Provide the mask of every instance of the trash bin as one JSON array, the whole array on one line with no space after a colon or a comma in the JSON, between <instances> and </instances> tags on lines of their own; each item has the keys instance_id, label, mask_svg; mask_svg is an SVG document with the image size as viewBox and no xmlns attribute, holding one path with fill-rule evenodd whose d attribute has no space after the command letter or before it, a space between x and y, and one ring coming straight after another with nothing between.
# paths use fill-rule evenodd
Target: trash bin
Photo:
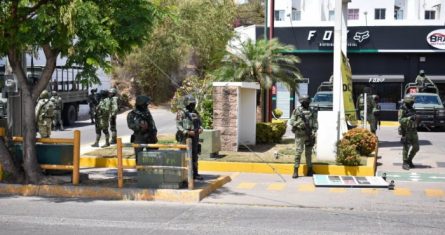
<instances>
[{"instance_id":1,"label":"trash bin","mask_svg":"<svg viewBox=\"0 0 445 235\"><path fill-rule=\"evenodd\" d=\"M137 157L139 166L163 166L167 168L138 168L137 173L137 183L138 187L145 188L177 189L185 186L187 181L187 170L175 168L168 169L169 166L176 167L186 167L185 155L185 151L175 150L154 150L152 151L143 151L139 152Z\"/></svg>"}]
</instances>

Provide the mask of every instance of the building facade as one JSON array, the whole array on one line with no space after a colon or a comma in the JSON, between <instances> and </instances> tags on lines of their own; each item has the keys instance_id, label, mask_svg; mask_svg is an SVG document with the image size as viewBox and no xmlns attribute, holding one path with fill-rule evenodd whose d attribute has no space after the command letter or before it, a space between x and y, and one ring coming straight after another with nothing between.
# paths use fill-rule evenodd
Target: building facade
<instances>
[{"instance_id":1,"label":"building facade","mask_svg":"<svg viewBox=\"0 0 445 235\"><path fill-rule=\"evenodd\" d=\"M396 120L396 113L406 84L414 81L420 69L425 70L426 75L438 85L443 101L445 94L445 0L352 0L348 5L348 20L347 55L352 66L354 100L365 86L370 86L375 94L380 95L380 103L384 112L384 120ZM280 42L294 46L295 50L287 52L298 55L302 61L299 67L308 84L300 84L300 94L314 95L320 83L328 80L333 71L333 46L335 10L335 0L275 0L273 37L278 38ZM272 91L272 99L273 107L283 109L285 114L289 114L297 102L298 97L291 94L279 84ZM250 28L246 27L246 33L254 39L264 39L264 26L256 26L254 34Z\"/></svg>"}]
</instances>

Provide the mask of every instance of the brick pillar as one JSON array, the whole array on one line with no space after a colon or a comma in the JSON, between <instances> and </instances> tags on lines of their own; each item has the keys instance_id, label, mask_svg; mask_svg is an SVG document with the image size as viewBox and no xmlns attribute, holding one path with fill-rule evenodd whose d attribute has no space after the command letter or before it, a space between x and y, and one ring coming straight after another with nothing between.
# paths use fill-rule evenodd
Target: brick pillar
<instances>
[{"instance_id":1,"label":"brick pillar","mask_svg":"<svg viewBox=\"0 0 445 235\"><path fill-rule=\"evenodd\" d=\"M238 151L238 129L237 124L238 106L237 87L213 87L213 128L216 130L220 130L221 136L221 151Z\"/></svg>"}]
</instances>

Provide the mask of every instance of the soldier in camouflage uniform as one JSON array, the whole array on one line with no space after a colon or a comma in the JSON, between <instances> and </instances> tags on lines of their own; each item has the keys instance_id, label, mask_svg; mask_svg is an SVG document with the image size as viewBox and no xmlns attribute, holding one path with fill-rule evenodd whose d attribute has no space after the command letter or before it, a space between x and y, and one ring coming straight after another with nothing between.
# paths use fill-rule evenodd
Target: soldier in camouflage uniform
<instances>
[{"instance_id":1,"label":"soldier in camouflage uniform","mask_svg":"<svg viewBox=\"0 0 445 235\"><path fill-rule=\"evenodd\" d=\"M50 138L52 125L54 116L55 105L50 99L48 91L44 90L41 94L39 98L39 100L36 106L35 111L36 119L39 133L42 138Z\"/></svg>"},{"instance_id":2,"label":"soldier in camouflage uniform","mask_svg":"<svg viewBox=\"0 0 445 235\"><path fill-rule=\"evenodd\" d=\"M130 129L134 132L131 138L131 143L140 144L154 144L158 142L157 135L157 129L155 123L151 114L148 108L148 105L150 101L150 98L146 96L138 96L136 99L136 106L134 110L130 112L127 116L127 124ZM137 157L138 153L144 149L142 148L135 148L135 157L137 162Z\"/></svg>"},{"instance_id":3,"label":"soldier in camouflage uniform","mask_svg":"<svg viewBox=\"0 0 445 235\"><path fill-rule=\"evenodd\" d=\"M377 123L375 120L374 112L376 109L376 104L372 95L371 90L369 87L365 87L362 94L360 94L357 100L357 106L359 109L360 114L360 118L363 122L364 120L365 96L364 94L366 94L367 111L366 116L367 122L369 123L370 127L370 131L374 134L376 133L377 127Z\"/></svg>"},{"instance_id":4,"label":"soldier in camouflage uniform","mask_svg":"<svg viewBox=\"0 0 445 235\"><path fill-rule=\"evenodd\" d=\"M178 110L176 118L176 123L177 129L176 138L179 143L185 144L187 138L192 138L192 146L193 178L199 180L203 180L203 178L198 172L198 165L199 143L199 134L201 134L203 130L201 126L202 122L199 114L195 109L196 101L194 97L190 95L184 97L184 107Z\"/></svg>"},{"instance_id":5,"label":"soldier in camouflage uniform","mask_svg":"<svg viewBox=\"0 0 445 235\"><path fill-rule=\"evenodd\" d=\"M111 144L116 144L117 133L116 124L116 115L117 115L119 110L118 103L118 97L116 88L111 88L109 91L111 106L110 120L111 140Z\"/></svg>"},{"instance_id":6,"label":"soldier in camouflage uniform","mask_svg":"<svg viewBox=\"0 0 445 235\"><path fill-rule=\"evenodd\" d=\"M412 161L415 155L419 150L419 146L417 130L417 121L416 113L413 107L414 101L414 97L409 94L404 97L403 104L399 110L398 115L398 120L400 125L399 132L402 136L401 141L403 145L403 153L402 151L403 159L403 163L402 167L405 171L415 167Z\"/></svg>"},{"instance_id":7,"label":"soldier in camouflage uniform","mask_svg":"<svg viewBox=\"0 0 445 235\"><path fill-rule=\"evenodd\" d=\"M97 88L93 88L95 89L91 89L90 94L89 96L88 94L88 98L89 110L90 108L89 113L91 121L91 123L95 123L95 111L97 104L98 106L99 101L97 92Z\"/></svg>"},{"instance_id":8,"label":"soldier in camouflage uniform","mask_svg":"<svg viewBox=\"0 0 445 235\"><path fill-rule=\"evenodd\" d=\"M110 146L109 139L110 137L108 129L109 127L109 120L111 108L111 103L109 98L108 97L108 91L106 90L102 90L100 94L101 98L101 99L95 110L95 118L96 138L96 142L91 146L94 147L99 147L99 142L101 137L101 133L102 131L105 135L105 144L100 147L106 147Z\"/></svg>"},{"instance_id":9,"label":"soldier in camouflage uniform","mask_svg":"<svg viewBox=\"0 0 445 235\"><path fill-rule=\"evenodd\" d=\"M59 128L59 130L63 131L64 130L63 125L61 114L63 109L63 103L62 98L58 95L56 91L52 91L52 95L50 100L55 104L54 116L53 123L54 130L56 130L58 126Z\"/></svg>"},{"instance_id":10,"label":"soldier in camouflage uniform","mask_svg":"<svg viewBox=\"0 0 445 235\"><path fill-rule=\"evenodd\" d=\"M310 102L310 98L307 96L300 97L300 102L301 106L296 108L292 113L290 121L290 124L292 128L292 131L295 135L296 152L295 159L294 170L292 178L299 178L298 170L303 149L305 150L305 154L306 162L308 169L307 175L311 177L313 173L312 164L312 150L314 146L315 142L316 134L318 127L317 112L309 107Z\"/></svg>"},{"instance_id":11,"label":"soldier in camouflage uniform","mask_svg":"<svg viewBox=\"0 0 445 235\"><path fill-rule=\"evenodd\" d=\"M420 70L419 73L420 74L416 77L415 82L419 89L419 92L423 92L427 85L430 85L434 86L437 90L437 86L434 84L432 80L427 77L426 76L424 70Z\"/></svg>"}]
</instances>

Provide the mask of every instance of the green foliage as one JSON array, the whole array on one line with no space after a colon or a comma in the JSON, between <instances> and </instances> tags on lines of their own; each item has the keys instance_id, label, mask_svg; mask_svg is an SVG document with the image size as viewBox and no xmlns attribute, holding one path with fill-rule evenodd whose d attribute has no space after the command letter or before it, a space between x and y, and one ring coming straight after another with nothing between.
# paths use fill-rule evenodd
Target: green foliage
<instances>
[{"instance_id":1,"label":"green foliage","mask_svg":"<svg viewBox=\"0 0 445 235\"><path fill-rule=\"evenodd\" d=\"M348 140L346 139L342 139L342 140L338 142L337 149L337 153L336 162L343 165L348 166L358 166L360 163L360 155L357 150L357 146L353 144Z\"/></svg>"},{"instance_id":2,"label":"green foliage","mask_svg":"<svg viewBox=\"0 0 445 235\"><path fill-rule=\"evenodd\" d=\"M214 74L218 80L225 81L235 81L258 82L262 88L270 88L274 82L282 82L289 88L293 90L298 88L298 84L303 79L297 66L300 60L297 56L290 54L283 54L282 51L292 50L294 48L289 45L286 46L281 44L276 38L268 41L259 40L255 42L249 40L241 44L241 48L232 48L232 50L228 51L223 62L223 66L215 71Z\"/></svg>"},{"instance_id":3,"label":"green foliage","mask_svg":"<svg viewBox=\"0 0 445 235\"><path fill-rule=\"evenodd\" d=\"M283 135L285 134L286 130L286 122L283 120L273 120L273 122L271 123L265 123L261 122L256 124L256 142L259 143L278 143L280 142Z\"/></svg>"},{"instance_id":4,"label":"green foliage","mask_svg":"<svg viewBox=\"0 0 445 235\"><path fill-rule=\"evenodd\" d=\"M237 9L237 23L240 25L253 25L264 24L265 17L264 12L265 14L264 5L264 0L251 0L247 2L249 3L239 5Z\"/></svg>"},{"instance_id":5,"label":"green foliage","mask_svg":"<svg viewBox=\"0 0 445 235\"><path fill-rule=\"evenodd\" d=\"M281 109L277 108L273 110L273 116L277 119L278 119L283 115L283 111Z\"/></svg>"},{"instance_id":6,"label":"green foliage","mask_svg":"<svg viewBox=\"0 0 445 235\"><path fill-rule=\"evenodd\" d=\"M208 99L204 99L201 106L202 108L200 113L202 121L202 124L203 128L208 129L212 129L213 127L213 101L214 100L206 98Z\"/></svg>"},{"instance_id":7,"label":"green foliage","mask_svg":"<svg viewBox=\"0 0 445 235\"><path fill-rule=\"evenodd\" d=\"M233 34L232 24L235 14L235 7L232 1L228 0L217 1L209 0L163 0L162 5L168 15L157 25L149 43L125 58L119 67L114 70L114 78L123 83L134 81L130 85L134 90L132 94L149 94L155 103L167 101L173 96L174 90L181 86L181 82L188 76L195 75L202 79L206 77L207 70L212 70L220 64L221 59L224 54L226 44Z\"/></svg>"},{"instance_id":8,"label":"green foliage","mask_svg":"<svg viewBox=\"0 0 445 235\"><path fill-rule=\"evenodd\" d=\"M367 129L359 128L354 128L346 132L343 136L343 138L347 140L353 145L355 145L357 150L360 155L367 156L374 151L375 151L377 145L377 141L378 141L377 137L368 130Z\"/></svg>"}]
</instances>

